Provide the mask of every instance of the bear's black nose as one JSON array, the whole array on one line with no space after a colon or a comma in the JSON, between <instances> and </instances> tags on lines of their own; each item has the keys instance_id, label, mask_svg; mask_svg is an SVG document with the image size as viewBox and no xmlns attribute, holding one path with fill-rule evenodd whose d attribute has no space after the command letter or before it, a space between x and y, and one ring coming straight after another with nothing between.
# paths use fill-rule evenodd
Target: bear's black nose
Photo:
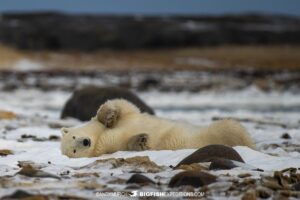
<instances>
[{"instance_id":1,"label":"bear's black nose","mask_svg":"<svg viewBox=\"0 0 300 200\"><path fill-rule=\"evenodd\" d=\"M90 146L91 144L90 139L84 139L83 141L83 145L86 146Z\"/></svg>"}]
</instances>

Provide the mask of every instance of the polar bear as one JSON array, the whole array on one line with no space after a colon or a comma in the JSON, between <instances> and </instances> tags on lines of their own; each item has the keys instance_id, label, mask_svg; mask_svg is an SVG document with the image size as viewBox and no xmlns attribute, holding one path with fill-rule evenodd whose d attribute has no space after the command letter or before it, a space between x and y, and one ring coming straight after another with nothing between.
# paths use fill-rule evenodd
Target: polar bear
<instances>
[{"instance_id":1,"label":"polar bear","mask_svg":"<svg viewBox=\"0 0 300 200\"><path fill-rule=\"evenodd\" d=\"M62 136L61 149L63 154L73 158L82 157L93 157L118 151L166 150L172 150L190 148L198 148L212 144L221 144L231 146L241 145L255 148L254 144L244 127L236 121L230 120L222 120L215 122L208 126L204 127L195 126L190 124L168 120L145 113L141 113L139 109L134 105L126 100L122 99L117 99L113 100L109 100L100 107L95 117L82 126L70 128L61 128Z\"/></svg>"}]
</instances>

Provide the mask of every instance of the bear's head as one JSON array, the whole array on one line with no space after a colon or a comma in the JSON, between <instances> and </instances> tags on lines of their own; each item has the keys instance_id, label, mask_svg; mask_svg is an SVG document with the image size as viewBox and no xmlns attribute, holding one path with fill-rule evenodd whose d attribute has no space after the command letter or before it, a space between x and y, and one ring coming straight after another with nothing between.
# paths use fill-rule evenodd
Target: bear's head
<instances>
[{"instance_id":1,"label":"bear's head","mask_svg":"<svg viewBox=\"0 0 300 200\"><path fill-rule=\"evenodd\" d=\"M101 135L105 134L105 129L104 125L100 123L97 119L93 118L92 120L81 126L69 128L63 128L61 129L62 135L61 146L61 150L64 155L66 155L71 158L88 157L93 157L95 153L96 152L100 153L101 149L97 149L97 151L95 150L96 144L96 143Z\"/></svg>"}]
</instances>

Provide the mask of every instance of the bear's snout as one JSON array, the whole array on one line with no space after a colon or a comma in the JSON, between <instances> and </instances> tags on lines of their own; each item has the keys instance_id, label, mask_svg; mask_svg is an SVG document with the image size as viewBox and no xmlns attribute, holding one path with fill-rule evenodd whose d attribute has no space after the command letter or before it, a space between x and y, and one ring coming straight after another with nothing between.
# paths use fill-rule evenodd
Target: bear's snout
<instances>
[{"instance_id":1,"label":"bear's snout","mask_svg":"<svg viewBox=\"0 0 300 200\"><path fill-rule=\"evenodd\" d=\"M81 142L83 142L83 146L90 146L91 144L91 140L89 139L85 139Z\"/></svg>"}]
</instances>

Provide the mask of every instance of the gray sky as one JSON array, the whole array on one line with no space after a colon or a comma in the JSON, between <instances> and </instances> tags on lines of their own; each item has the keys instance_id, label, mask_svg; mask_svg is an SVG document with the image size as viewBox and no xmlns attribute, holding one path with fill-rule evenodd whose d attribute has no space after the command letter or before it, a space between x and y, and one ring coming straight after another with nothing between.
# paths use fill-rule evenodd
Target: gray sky
<instances>
[{"instance_id":1,"label":"gray sky","mask_svg":"<svg viewBox=\"0 0 300 200\"><path fill-rule=\"evenodd\" d=\"M72 13L87 13L110 14L194 14L192 15L203 14L245 13L249 12L264 13L268 14L272 13L294 15L300 16L300 0L0 0L0 12L15 11L41 11L45 10L50 11L62 11Z\"/></svg>"}]
</instances>

